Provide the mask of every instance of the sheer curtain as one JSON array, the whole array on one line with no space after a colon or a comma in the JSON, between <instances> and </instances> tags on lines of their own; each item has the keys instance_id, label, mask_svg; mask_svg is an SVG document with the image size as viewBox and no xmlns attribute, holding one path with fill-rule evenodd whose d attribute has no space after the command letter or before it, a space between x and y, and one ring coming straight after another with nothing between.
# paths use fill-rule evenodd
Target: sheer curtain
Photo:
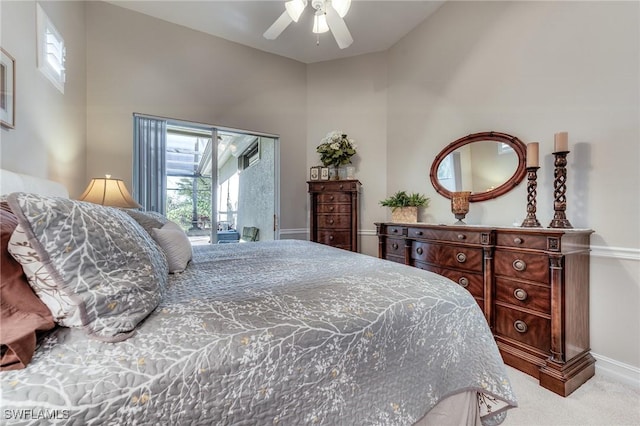
<instances>
[{"instance_id":1,"label":"sheer curtain","mask_svg":"<svg viewBox=\"0 0 640 426\"><path fill-rule=\"evenodd\" d=\"M167 125L166 121L138 115L134 115L133 189L133 196L145 210L155 211L166 215L166 129Z\"/></svg>"}]
</instances>

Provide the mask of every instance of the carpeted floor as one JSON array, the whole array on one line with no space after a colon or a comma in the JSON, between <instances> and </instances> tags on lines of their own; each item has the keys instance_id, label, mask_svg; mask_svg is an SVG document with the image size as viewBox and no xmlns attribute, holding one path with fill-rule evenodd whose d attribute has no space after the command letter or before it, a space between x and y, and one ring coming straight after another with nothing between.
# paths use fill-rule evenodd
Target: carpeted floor
<instances>
[{"instance_id":1,"label":"carpeted floor","mask_svg":"<svg viewBox=\"0 0 640 426\"><path fill-rule=\"evenodd\" d=\"M588 381L566 398L560 396L539 386L538 380L507 366L515 393L518 399L519 407L509 411L506 419L503 425L508 426L531 425L540 426L553 425L580 426L587 425L610 426L640 426L640 390L624 384L597 375Z\"/></svg>"}]
</instances>

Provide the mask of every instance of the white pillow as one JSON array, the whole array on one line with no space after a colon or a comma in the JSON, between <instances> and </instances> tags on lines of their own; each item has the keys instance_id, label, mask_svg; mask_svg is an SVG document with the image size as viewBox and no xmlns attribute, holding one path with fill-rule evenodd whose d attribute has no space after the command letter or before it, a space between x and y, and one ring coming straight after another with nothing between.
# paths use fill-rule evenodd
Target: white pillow
<instances>
[{"instance_id":1,"label":"white pillow","mask_svg":"<svg viewBox=\"0 0 640 426\"><path fill-rule=\"evenodd\" d=\"M151 229L151 235L161 248L165 254L169 267L169 273L183 272L192 258L192 246L186 234L180 227L170 221L161 228L155 228Z\"/></svg>"}]
</instances>

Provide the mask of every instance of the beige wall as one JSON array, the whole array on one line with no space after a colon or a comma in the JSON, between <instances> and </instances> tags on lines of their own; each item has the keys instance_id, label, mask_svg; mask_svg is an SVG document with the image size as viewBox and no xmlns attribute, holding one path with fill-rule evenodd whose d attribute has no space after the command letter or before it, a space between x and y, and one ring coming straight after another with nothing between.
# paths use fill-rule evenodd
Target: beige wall
<instances>
[{"instance_id":1,"label":"beige wall","mask_svg":"<svg viewBox=\"0 0 640 426\"><path fill-rule=\"evenodd\" d=\"M387 177L388 192L404 189L426 192L433 198L426 219L434 222L453 223L448 200L438 195L431 187L428 176L430 162L446 144L466 134L492 130L506 132L527 141L539 141L541 162L538 185L538 217L545 227L553 217L553 134L559 131L569 131L571 153L568 158L567 215L574 226L594 228L591 276L591 345L595 353L635 367L636 380L640 380L640 238L639 169L637 165L640 158L640 71L639 2L459 2L447 3L389 51ZM525 218L526 212L526 187L524 183L510 193L497 199L471 205L468 222L496 225L507 225Z\"/></svg>"},{"instance_id":2,"label":"beige wall","mask_svg":"<svg viewBox=\"0 0 640 426\"><path fill-rule=\"evenodd\" d=\"M361 208L360 221L360 252L377 256L377 239L373 222L384 218L384 210L378 205L378 201L386 197L386 177L385 170L386 156L385 145L397 143L392 137L387 143L387 53L376 53L345 59L308 65L307 78L308 107L307 130L307 166L321 165L316 149L323 137L330 131L341 130L354 139L357 146L357 154L352 160L356 168L356 176L362 184L360 203Z\"/></svg>"},{"instance_id":3,"label":"beige wall","mask_svg":"<svg viewBox=\"0 0 640 426\"><path fill-rule=\"evenodd\" d=\"M306 111L306 70L304 64L246 47L102 2L89 2L87 6L87 178L110 173L131 183L132 157L132 116L135 112L280 135L281 169L281 226L287 228L301 228L305 226L305 177L307 172L305 163Z\"/></svg>"},{"instance_id":4,"label":"beige wall","mask_svg":"<svg viewBox=\"0 0 640 426\"><path fill-rule=\"evenodd\" d=\"M377 205L377 201L398 190L427 193L432 203L421 215L422 222L454 223L448 200L437 194L430 184L429 169L434 157L449 143L469 133L494 130L512 134L527 142L540 141L541 166L538 183L538 218L546 227L553 215L553 134L561 130L570 132L567 196L568 216L574 226L594 228L591 276L591 343L602 367L613 373L640 381L640 204L638 200L640 146L639 27L639 3L581 2L447 2L431 17L387 52L308 65L308 91L307 162L309 167L320 163L315 148L326 131L340 129L359 140L357 177L363 182L361 225L362 253L376 254L373 222L388 219L388 212ZM515 222L521 223L526 214L526 187L524 182L513 191L495 200L472 204L467 223L508 226Z\"/></svg>"},{"instance_id":5,"label":"beige wall","mask_svg":"<svg viewBox=\"0 0 640 426\"><path fill-rule=\"evenodd\" d=\"M0 44L16 61L16 124L14 129L0 129L0 166L5 169L55 180L65 184L72 193L79 193L85 188L86 85L85 61L86 57L85 40L84 2L42 2L42 7L63 37L67 48L67 79L64 95L36 68L36 1L0 1L1 25Z\"/></svg>"}]
</instances>

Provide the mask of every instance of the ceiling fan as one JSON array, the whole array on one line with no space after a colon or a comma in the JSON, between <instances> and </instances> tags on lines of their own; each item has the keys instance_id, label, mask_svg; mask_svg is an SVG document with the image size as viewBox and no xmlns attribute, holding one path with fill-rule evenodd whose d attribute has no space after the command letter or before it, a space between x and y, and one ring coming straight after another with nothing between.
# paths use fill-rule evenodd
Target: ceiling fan
<instances>
[{"instance_id":1,"label":"ceiling fan","mask_svg":"<svg viewBox=\"0 0 640 426\"><path fill-rule=\"evenodd\" d=\"M343 19L350 7L351 0L311 0L311 5L315 11L314 22L312 32L318 34L331 31L338 45L341 49L345 49L352 44L353 39ZM307 0L290 0L285 3L285 10L282 14L266 31L263 35L266 39L273 40L277 38L292 22L298 22L299 19L307 5Z\"/></svg>"}]
</instances>

